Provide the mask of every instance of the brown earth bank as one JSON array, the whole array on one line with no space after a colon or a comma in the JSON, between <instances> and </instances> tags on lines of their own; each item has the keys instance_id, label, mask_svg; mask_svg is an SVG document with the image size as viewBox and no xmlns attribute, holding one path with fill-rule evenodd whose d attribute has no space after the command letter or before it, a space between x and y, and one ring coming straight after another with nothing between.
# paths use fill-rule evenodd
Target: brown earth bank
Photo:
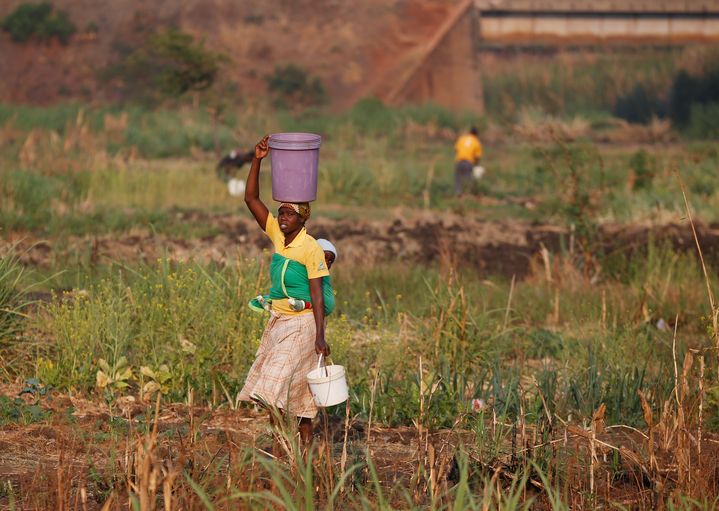
<instances>
[{"instance_id":1,"label":"brown earth bank","mask_svg":"<svg viewBox=\"0 0 719 511\"><path fill-rule=\"evenodd\" d=\"M543 247L553 254L572 252L579 257L581 236L564 227L513 220L487 221L468 215L414 211L410 213L392 212L383 220L312 218L308 225L310 234L317 238L324 237L336 243L343 264L359 265L398 261L414 264L451 266L476 270L480 275L524 278L530 273L533 261L538 261ZM151 229L136 229L124 233L44 239L25 233L8 233L0 243L0 247L12 245L24 264L48 268L75 254L85 255L92 264L151 262L166 255L174 259L225 263L239 257L253 258L272 247L252 218L227 214L210 214L198 211L179 211L174 213L176 222L211 227L214 234L199 238L185 238L153 233ZM600 225L589 239L588 251L600 260L604 257L628 258L645 251L650 244L696 253L696 247L690 224L686 222L659 225L641 224L626 225L610 224ZM706 261L711 264L719 263L719 223L705 224L698 222L696 226L697 236Z\"/></svg>"},{"instance_id":2,"label":"brown earth bank","mask_svg":"<svg viewBox=\"0 0 719 511\"><path fill-rule=\"evenodd\" d=\"M357 99L372 93L378 80L382 79L410 54L429 41L455 4L452 0L365 0L361 2L344 2L336 0L189 0L185 1L159 0L150 4L141 0L55 0L51 3L58 9L65 10L79 31L65 47L56 42L44 43L31 40L25 43L14 43L8 34L0 31L0 73L4 78L0 83L0 101L46 104L74 99L92 100L118 99L114 84L102 81L103 71L124 58L122 53L142 45L149 33L171 27L178 28L206 41L208 47L225 52L231 58L225 72L228 79L236 83L243 95L255 96L267 92L266 78L278 65L297 64L322 79L330 97L340 106L350 105ZM23 0L6 0L0 3L0 20L12 12ZM97 30L85 31L87 26L94 26Z\"/></svg>"}]
</instances>

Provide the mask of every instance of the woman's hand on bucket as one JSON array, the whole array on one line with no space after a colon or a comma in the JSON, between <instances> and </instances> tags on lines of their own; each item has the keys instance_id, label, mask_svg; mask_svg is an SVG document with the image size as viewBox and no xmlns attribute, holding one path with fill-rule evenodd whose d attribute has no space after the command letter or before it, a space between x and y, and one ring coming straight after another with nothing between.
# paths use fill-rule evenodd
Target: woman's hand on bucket
<instances>
[{"instance_id":1,"label":"woman's hand on bucket","mask_svg":"<svg viewBox=\"0 0 719 511\"><path fill-rule=\"evenodd\" d=\"M315 342L315 350L318 355L323 354L327 358L330 354L330 347L323 338L317 338Z\"/></svg>"},{"instance_id":2,"label":"woman's hand on bucket","mask_svg":"<svg viewBox=\"0 0 719 511\"><path fill-rule=\"evenodd\" d=\"M265 135L255 146L255 157L260 160L264 158L268 155L269 149L268 143L269 135Z\"/></svg>"}]
</instances>

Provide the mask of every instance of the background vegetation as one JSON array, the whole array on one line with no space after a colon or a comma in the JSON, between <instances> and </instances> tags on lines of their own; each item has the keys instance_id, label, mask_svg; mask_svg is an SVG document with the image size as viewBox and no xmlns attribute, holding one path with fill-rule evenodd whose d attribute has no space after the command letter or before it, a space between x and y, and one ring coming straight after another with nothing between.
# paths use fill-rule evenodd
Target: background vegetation
<instances>
[{"instance_id":1,"label":"background vegetation","mask_svg":"<svg viewBox=\"0 0 719 511\"><path fill-rule=\"evenodd\" d=\"M691 52L674 50L576 55L528 65L522 55L509 60L483 83L488 114L482 117L429 105L390 108L368 97L341 114L326 109L324 86L301 67L279 66L266 81L273 96L267 103L239 102L221 76L225 59L185 33L172 30L151 33L143 46L125 49L127 60L113 71L134 101L115 105L63 104L45 108L0 104L0 359L2 384L21 388L19 397L0 397L0 425L13 427L49 424L74 432L111 462L72 475L73 466L46 487L77 502L81 482L97 502L170 502L190 508L264 508L271 502L286 507L464 509L592 508L630 501L636 508L712 509L716 502L715 448L718 410L716 271L704 269L694 253L652 240L640 247L607 247L599 237L602 227L644 225L689 229L684 220L691 210L698 225L718 221L719 185L714 64L691 65ZM234 418L253 413L235 401L267 318L248 310L246 301L267 287L267 254L208 262L161 257L140 263L96 261L93 244L99 234L168 236L187 241L215 235L210 218L247 214L213 170L222 150L250 148L263 133L310 130L324 136L317 216L385 221L389 211L400 211L407 219L463 215L499 224L541 225L561 232L559 246L528 258L522 280L453 259L446 249L431 266L402 260L373 264L338 264L333 272L339 306L327 329L336 361L346 364L352 391L347 409L330 409L327 422L347 436L301 456L291 428L280 432L287 459L268 461L252 446L226 428L220 437L196 424L219 414ZM452 197L452 145L457 135L472 125L480 126L487 175L475 184L473 200ZM371 437L383 432L411 439L411 467L391 482L373 462L383 454ZM52 396L92 400L107 415L90 434L69 408L53 406ZM34 261L19 247L24 237L53 241L42 262ZM159 415L175 405L184 419L171 429L158 431ZM0 503L30 497L11 483L0 487ZM70 255L62 252L70 236L81 241Z\"/></svg>"},{"instance_id":2,"label":"background vegetation","mask_svg":"<svg viewBox=\"0 0 719 511\"><path fill-rule=\"evenodd\" d=\"M67 44L71 36L76 32L76 28L64 10L55 10L50 2L42 2L40 3L24 3L20 5L3 19L1 26L4 31L8 32L14 41L25 42L32 38L42 41L47 41L55 38L63 44Z\"/></svg>"}]
</instances>

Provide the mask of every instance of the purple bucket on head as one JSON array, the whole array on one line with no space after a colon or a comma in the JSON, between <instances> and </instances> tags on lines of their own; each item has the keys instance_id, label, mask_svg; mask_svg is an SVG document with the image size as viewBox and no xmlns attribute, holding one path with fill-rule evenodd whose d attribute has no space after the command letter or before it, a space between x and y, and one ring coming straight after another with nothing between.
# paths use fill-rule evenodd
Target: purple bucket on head
<instances>
[{"instance_id":1,"label":"purple bucket on head","mask_svg":"<svg viewBox=\"0 0 719 511\"><path fill-rule=\"evenodd\" d=\"M316 199L317 191L319 150L322 138L318 135L309 133L278 133L270 136L269 142L272 171L272 195L274 200L281 202L310 202Z\"/></svg>"}]
</instances>

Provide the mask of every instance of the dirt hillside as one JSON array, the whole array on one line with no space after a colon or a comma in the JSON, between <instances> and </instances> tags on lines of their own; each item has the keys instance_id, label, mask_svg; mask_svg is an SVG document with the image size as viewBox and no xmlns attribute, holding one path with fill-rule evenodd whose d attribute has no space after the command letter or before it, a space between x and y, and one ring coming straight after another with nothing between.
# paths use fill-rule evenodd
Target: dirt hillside
<instances>
[{"instance_id":1,"label":"dirt hillside","mask_svg":"<svg viewBox=\"0 0 719 511\"><path fill-rule=\"evenodd\" d=\"M45 104L68 99L110 99L111 93L98 79L98 73L120 58L120 50L137 45L149 33L161 27L177 27L205 39L209 47L226 52L232 59L227 75L238 84L240 92L247 95L260 94L266 90L265 78L277 65L296 63L321 78L335 105L343 106L372 91L372 86L397 69L397 64L422 45L428 42L456 3L451 0L367 0L360 2L293 0L190 0L186 1L162 0L149 4L140 0L118 0L99 2L92 0L54 0L53 5L66 11L79 31L66 47L56 43L14 43L7 33L0 33L0 76L0 101ZM4 17L24 0L8 0L0 4L0 19ZM91 25L97 26L97 33L87 33L86 28Z\"/></svg>"}]
</instances>

